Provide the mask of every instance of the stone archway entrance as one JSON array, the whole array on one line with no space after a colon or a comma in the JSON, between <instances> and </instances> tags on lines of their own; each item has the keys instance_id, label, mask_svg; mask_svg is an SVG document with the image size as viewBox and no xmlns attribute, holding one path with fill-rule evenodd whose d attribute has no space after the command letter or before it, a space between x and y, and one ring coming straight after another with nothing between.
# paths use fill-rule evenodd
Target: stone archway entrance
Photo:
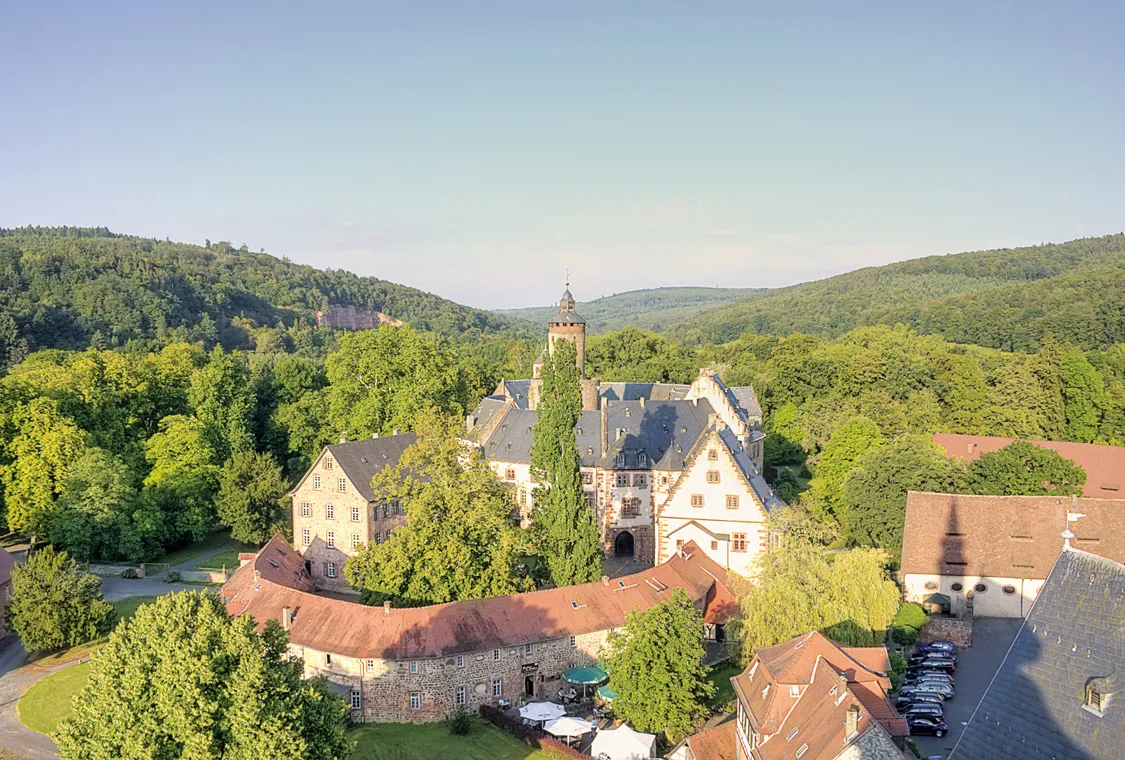
<instances>
[{"instance_id":1,"label":"stone archway entrance","mask_svg":"<svg viewBox=\"0 0 1125 760\"><path fill-rule=\"evenodd\" d=\"M633 534L628 531L623 531L617 534L614 544L614 555L618 558L630 558L634 557L634 551L635 547Z\"/></svg>"}]
</instances>

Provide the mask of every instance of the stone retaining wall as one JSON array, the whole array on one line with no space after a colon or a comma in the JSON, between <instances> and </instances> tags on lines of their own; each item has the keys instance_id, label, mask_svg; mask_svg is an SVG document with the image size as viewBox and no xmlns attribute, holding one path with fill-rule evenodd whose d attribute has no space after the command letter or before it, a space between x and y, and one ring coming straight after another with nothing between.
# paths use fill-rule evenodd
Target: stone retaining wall
<instances>
[{"instance_id":1,"label":"stone retaining wall","mask_svg":"<svg viewBox=\"0 0 1125 760\"><path fill-rule=\"evenodd\" d=\"M971 615L960 619L956 618L931 617L921 633L919 639L920 644L938 640L949 640L959 647L972 647L972 631L973 625Z\"/></svg>"},{"instance_id":2,"label":"stone retaining wall","mask_svg":"<svg viewBox=\"0 0 1125 760\"><path fill-rule=\"evenodd\" d=\"M180 575L181 581L195 582L218 583L226 583L229 579L230 574L224 571L181 571Z\"/></svg>"},{"instance_id":3,"label":"stone retaining wall","mask_svg":"<svg viewBox=\"0 0 1125 760\"><path fill-rule=\"evenodd\" d=\"M104 577L111 577L120 576L123 571L127 569L132 569L136 571L138 578L145 578L144 565L113 564L111 563L89 563L87 567L87 572L96 575Z\"/></svg>"}]
</instances>

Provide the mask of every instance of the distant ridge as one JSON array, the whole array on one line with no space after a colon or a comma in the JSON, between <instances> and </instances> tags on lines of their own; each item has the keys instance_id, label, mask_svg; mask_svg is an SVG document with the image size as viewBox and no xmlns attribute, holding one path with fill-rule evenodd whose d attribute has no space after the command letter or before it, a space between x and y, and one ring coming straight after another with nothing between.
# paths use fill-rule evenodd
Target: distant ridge
<instances>
[{"instance_id":1,"label":"distant ridge","mask_svg":"<svg viewBox=\"0 0 1125 760\"><path fill-rule=\"evenodd\" d=\"M622 292L585 302L580 301L575 309L587 320L588 331L596 333L610 331L629 326L658 331L717 305L738 300L765 290L750 288L663 287ZM501 314L528 320L542 325L558 310L556 305L496 311ZM576 292L581 286L574 286Z\"/></svg>"}]
</instances>

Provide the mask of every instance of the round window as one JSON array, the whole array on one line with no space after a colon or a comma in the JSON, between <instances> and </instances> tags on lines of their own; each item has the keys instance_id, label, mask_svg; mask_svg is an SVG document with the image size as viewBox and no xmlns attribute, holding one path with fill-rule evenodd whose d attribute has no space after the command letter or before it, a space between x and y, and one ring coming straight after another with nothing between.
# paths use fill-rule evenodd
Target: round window
<instances>
[{"instance_id":1,"label":"round window","mask_svg":"<svg viewBox=\"0 0 1125 760\"><path fill-rule=\"evenodd\" d=\"M1012 595L1016 593L1015 587L1011 585L1005 585L1002 590L1004 594L1008 595Z\"/></svg>"},{"instance_id":2,"label":"round window","mask_svg":"<svg viewBox=\"0 0 1125 760\"><path fill-rule=\"evenodd\" d=\"M974 586L974 590L978 593L983 593L987 591L986 585L982 583L979 583Z\"/></svg>"},{"instance_id":3,"label":"round window","mask_svg":"<svg viewBox=\"0 0 1125 760\"><path fill-rule=\"evenodd\" d=\"M924 588L928 591L936 591L939 587L937 581L929 581L925 583Z\"/></svg>"},{"instance_id":4,"label":"round window","mask_svg":"<svg viewBox=\"0 0 1125 760\"><path fill-rule=\"evenodd\" d=\"M963 584L959 582L955 582L951 585L951 589L956 592L960 592L963 588Z\"/></svg>"}]
</instances>

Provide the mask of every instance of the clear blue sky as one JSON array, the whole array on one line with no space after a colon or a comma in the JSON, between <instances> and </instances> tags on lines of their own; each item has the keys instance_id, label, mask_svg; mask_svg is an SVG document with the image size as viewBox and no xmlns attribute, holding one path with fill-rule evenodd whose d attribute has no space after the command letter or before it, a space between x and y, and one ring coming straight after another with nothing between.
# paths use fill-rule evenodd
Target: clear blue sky
<instances>
[{"instance_id":1,"label":"clear blue sky","mask_svg":"<svg viewBox=\"0 0 1125 760\"><path fill-rule=\"evenodd\" d=\"M340 267L401 282L480 307L536 305L556 299L567 267L579 299L656 285L778 286L864 266L937 253L1068 239L1125 230L1125 3L954 2L816 3L555 2L359 3L146 2L64 3L1 0L0 225L105 225L117 231L195 242L225 239L313 265Z\"/></svg>"}]
</instances>

